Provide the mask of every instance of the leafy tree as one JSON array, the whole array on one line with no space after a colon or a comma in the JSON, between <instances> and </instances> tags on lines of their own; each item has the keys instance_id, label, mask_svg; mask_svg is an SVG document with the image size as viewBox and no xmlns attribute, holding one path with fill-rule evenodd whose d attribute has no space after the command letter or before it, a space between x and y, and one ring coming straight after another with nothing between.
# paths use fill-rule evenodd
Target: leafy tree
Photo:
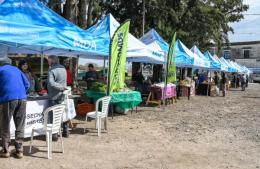
<instances>
[{"instance_id":1,"label":"leafy tree","mask_svg":"<svg viewBox=\"0 0 260 169\"><path fill-rule=\"evenodd\" d=\"M221 47L222 43L229 43L227 33L234 30L228 24L232 22L237 22L244 18L242 12L247 10L248 6L243 4L243 0L146 0L145 8L146 10L146 22L145 27L146 31L154 27L168 42L173 34L176 30L179 38L190 47L195 44L200 46L202 49L206 49L214 43L219 47ZM142 27L142 1L140 0L131 1L125 0L108 0L101 3L102 9L107 13L112 13L121 22L127 19L131 18L131 32L140 38Z\"/></svg>"},{"instance_id":2,"label":"leafy tree","mask_svg":"<svg viewBox=\"0 0 260 169\"><path fill-rule=\"evenodd\" d=\"M145 32L154 27L159 32L166 41L169 41L174 31L177 32L180 39L189 47L195 44L204 50L214 43L219 49L223 43L229 43L227 34L234 31L233 30L229 23L241 21L240 20L244 18L242 13L248 9L248 5L243 4L243 0L145 0ZM112 13L118 21L122 23L125 19L131 19L131 26L130 30L135 36L140 37L142 36L142 28L143 0L63 0L40 0L46 3L55 11L76 24L85 29L97 22L103 14ZM66 5L61 6L61 2Z\"/></svg>"}]
</instances>

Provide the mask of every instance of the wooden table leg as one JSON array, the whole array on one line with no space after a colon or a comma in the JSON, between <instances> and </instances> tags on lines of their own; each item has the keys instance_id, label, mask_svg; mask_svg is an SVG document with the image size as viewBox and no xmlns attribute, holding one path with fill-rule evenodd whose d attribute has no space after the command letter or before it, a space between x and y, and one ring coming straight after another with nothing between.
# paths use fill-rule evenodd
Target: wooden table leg
<instances>
[{"instance_id":1,"label":"wooden table leg","mask_svg":"<svg viewBox=\"0 0 260 169\"><path fill-rule=\"evenodd\" d=\"M150 100L151 100L151 97L152 93L150 92L147 99L146 104L147 105L148 105Z\"/></svg>"}]
</instances>

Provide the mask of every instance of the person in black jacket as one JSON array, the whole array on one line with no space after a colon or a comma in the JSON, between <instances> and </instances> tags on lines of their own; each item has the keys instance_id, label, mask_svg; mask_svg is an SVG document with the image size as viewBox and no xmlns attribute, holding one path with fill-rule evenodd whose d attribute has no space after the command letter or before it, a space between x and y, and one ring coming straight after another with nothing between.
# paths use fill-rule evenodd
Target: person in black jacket
<instances>
[{"instance_id":1,"label":"person in black jacket","mask_svg":"<svg viewBox=\"0 0 260 169\"><path fill-rule=\"evenodd\" d=\"M37 77L35 75L31 70L27 62L28 61L22 60L20 61L18 66L21 71L25 74L28 79L28 80L30 83L30 87L27 92L29 93L27 94L34 94L35 92L39 92L41 89L40 84Z\"/></svg>"},{"instance_id":2,"label":"person in black jacket","mask_svg":"<svg viewBox=\"0 0 260 169\"><path fill-rule=\"evenodd\" d=\"M141 69L137 71L136 74L133 75L133 80L135 83L135 89L136 91L140 91L142 94L142 88L144 83L144 79L145 80L143 75Z\"/></svg>"},{"instance_id":3,"label":"person in black jacket","mask_svg":"<svg viewBox=\"0 0 260 169\"><path fill-rule=\"evenodd\" d=\"M227 78L224 72L222 72L221 79L221 84L220 82L223 96L224 98L226 94L226 88Z\"/></svg>"},{"instance_id":4,"label":"person in black jacket","mask_svg":"<svg viewBox=\"0 0 260 169\"><path fill-rule=\"evenodd\" d=\"M214 72L214 76L213 79L216 86L219 87L220 80L219 76L217 72Z\"/></svg>"},{"instance_id":5,"label":"person in black jacket","mask_svg":"<svg viewBox=\"0 0 260 169\"><path fill-rule=\"evenodd\" d=\"M87 73L86 71L85 80L87 82L87 86L88 90L92 85L94 81L95 82L98 81L99 77L97 72L94 68L93 64L89 64L88 67L89 71Z\"/></svg>"}]
</instances>

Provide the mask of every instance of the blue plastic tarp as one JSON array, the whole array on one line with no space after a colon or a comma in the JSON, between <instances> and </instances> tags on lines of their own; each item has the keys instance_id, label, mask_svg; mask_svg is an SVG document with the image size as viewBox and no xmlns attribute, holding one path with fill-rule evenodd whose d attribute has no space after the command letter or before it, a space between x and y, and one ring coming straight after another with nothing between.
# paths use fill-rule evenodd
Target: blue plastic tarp
<instances>
[{"instance_id":1,"label":"blue plastic tarp","mask_svg":"<svg viewBox=\"0 0 260 169\"><path fill-rule=\"evenodd\" d=\"M107 55L107 51L103 47L106 42L102 37L94 36L86 32L54 12L37 0L2 0L0 3L0 45L8 47L8 53L42 54L66 56L81 56L89 58L93 58L93 56L103 56Z\"/></svg>"},{"instance_id":2,"label":"blue plastic tarp","mask_svg":"<svg viewBox=\"0 0 260 169\"><path fill-rule=\"evenodd\" d=\"M155 49L150 48L150 49L143 43L138 39L133 36L133 35L129 33L128 39L127 60L133 62L137 62L158 63L163 63L164 61L164 56L159 54L161 53ZM120 23L110 14L108 14L101 20L96 24L86 30L87 33L92 35L101 37L106 40L106 42L103 47L104 49L105 51L106 49L109 54L109 50L110 40L114 34L116 30L120 25Z\"/></svg>"}]
</instances>

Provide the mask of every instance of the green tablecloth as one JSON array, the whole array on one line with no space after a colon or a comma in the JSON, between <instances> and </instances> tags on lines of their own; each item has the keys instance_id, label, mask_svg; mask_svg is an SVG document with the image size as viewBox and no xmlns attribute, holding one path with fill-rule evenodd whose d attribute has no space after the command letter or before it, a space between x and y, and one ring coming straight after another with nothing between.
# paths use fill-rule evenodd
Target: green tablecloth
<instances>
[{"instance_id":1,"label":"green tablecloth","mask_svg":"<svg viewBox=\"0 0 260 169\"><path fill-rule=\"evenodd\" d=\"M131 109L135 107L141 103L142 101L141 95L140 92L134 91L130 91L126 92L115 92L111 94L111 103L112 103L118 106L122 109ZM86 94L86 96L94 99L94 101L98 100L100 98L105 96L105 93L101 92L91 91L92 90L87 90L85 94Z\"/></svg>"}]
</instances>

